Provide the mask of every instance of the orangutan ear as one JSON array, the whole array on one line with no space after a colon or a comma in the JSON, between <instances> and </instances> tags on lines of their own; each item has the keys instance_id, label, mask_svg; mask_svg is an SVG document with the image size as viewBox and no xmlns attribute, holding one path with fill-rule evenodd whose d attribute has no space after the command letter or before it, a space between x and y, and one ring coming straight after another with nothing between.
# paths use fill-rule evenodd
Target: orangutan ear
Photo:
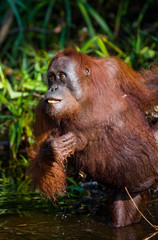
<instances>
[{"instance_id":1,"label":"orangutan ear","mask_svg":"<svg viewBox=\"0 0 158 240\"><path fill-rule=\"evenodd\" d=\"M90 70L87 66L84 70L85 75L86 77L90 75Z\"/></svg>"}]
</instances>

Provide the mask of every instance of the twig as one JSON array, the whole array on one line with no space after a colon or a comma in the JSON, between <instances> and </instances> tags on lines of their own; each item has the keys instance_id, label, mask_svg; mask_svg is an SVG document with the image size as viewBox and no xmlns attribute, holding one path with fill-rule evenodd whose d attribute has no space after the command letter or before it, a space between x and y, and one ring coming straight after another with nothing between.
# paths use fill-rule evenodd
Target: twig
<instances>
[{"instance_id":1,"label":"twig","mask_svg":"<svg viewBox=\"0 0 158 240\"><path fill-rule=\"evenodd\" d=\"M63 27L65 26L65 23L62 23L60 24L56 27L53 29L48 29L44 30L43 28L35 27L24 27L24 29L22 30L29 32L27 31L36 32L42 33L44 32L48 34L55 33L56 33L56 34L61 32ZM10 30L8 34L10 35L13 34L20 32L20 28L14 28Z\"/></svg>"},{"instance_id":2,"label":"twig","mask_svg":"<svg viewBox=\"0 0 158 240\"><path fill-rule=\"evenodd\" d=\"M0 30L0 46L1 46L5 39L8 33L13 20L13 11L9 9L7 13L4 21Z\"/></svg>"},{"instance_id":3,"label":"twig","mask_svg":"<svg viewBox=\"0 0 158 240\"><path fill-rule=\"evenodd\" d=\"M133 203L136 208L143 218L147 221L150 226L151 226L156 230L158 230L158 226L157 225L153 225L144 215L139 209L136 204L132 197L131 196L126 186L125 189L125 190ZM156 233L158 233L157 231Z\"/></svg>"},{"instance_id":4,"label":"twig","mask_svg":"<svg viewBox=\"0 0 158 240\"><path fill-rule=\"evenodd\" d=\"M39 94L34 92L32 95L36 97L43 98L44 98L44 95Z\"/></svg>"},{"instance_id":5,"label":"twig","mask_svg":"<svg viewBox=\"0 0 158 240\"><path fill-rule=\"evenodd\" d=\"M158 230L156 233L155 231L152 235L151 233L150 236L146 238L142 239L144 240L148 240L152 238L153 237L158 234Z\"/></svg>"}]
</instances>

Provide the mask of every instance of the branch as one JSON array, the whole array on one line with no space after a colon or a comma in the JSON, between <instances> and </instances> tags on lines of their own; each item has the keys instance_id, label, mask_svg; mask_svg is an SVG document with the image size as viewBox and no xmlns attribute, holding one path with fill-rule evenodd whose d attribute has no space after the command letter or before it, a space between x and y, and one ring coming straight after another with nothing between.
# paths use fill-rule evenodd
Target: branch
<instances>
[{"instance_id":1,"label":"branch","mask_svg":"<svg viewBox=\"0 0 158 240\"><path fill-rule=\"evenodd\" d=\"M62 29L65 25L65 23L62 23L60 24L56 27L53 29L46 29L46 30L42 28L36 27L24 27L24 31L29 31L42 33L44 32L49 34L52 33L59 33L63 30ZM9 33L10 35L13 34L20 32L20 29L18 28L14 28L10 30Z\"/></svg>"},{"instance_id":2,"label":"branch","mask_svg":"<svg viewBox=\"0 0 158 240\"><path fill-rule=\"evenodd\" d=\"M144 215L139 209L135 202L131 196L126 186L125 189L125 190L133 203L135 207L141 215L149 224L151 226L157 231L158 230L158 226L157 225L153 225Z\"/></svg>"}]
</instances>

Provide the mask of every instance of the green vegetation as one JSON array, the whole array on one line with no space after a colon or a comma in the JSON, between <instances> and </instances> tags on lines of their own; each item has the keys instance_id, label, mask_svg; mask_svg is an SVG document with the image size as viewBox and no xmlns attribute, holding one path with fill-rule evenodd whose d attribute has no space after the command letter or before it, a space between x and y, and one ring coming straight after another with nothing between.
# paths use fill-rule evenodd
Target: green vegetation
<instances>
[{"instance_id":1,"label":"green vegetation","mask_svg":"<svg viewBox=\"0 0 158 240\"><path fill-rule=\"evenodd\" d=\"M30 179L27 175L27 169L29 162L28 152L33 142L32 130L34 115L34 110L36 105L47 89L47 83L46 74L48 63L57 51L66 47L74 47L80 51L100 57L106 57L112 54L120 57L131 66L138 70L140 67L146 67L153 62L157 64L158 54L158 36L156 32L157 26L157 13L156 8L158 5L156 0L147 0L139 2L135 0L122 0L118 1L110 0L106 1L100 0L96 1L84 0L62 0L58 1L52 0L37 1L7 0L0 5L0 48L1 46L0 57L0 133L0 209L0 214L8 212L8 203L14 203L36 201L40 207L41 205L39 194L35 193ZM61 205L65 206L65 201L73 202L73 200L87 195L84 189L79 186L76 182L71 182L68 187L70 199L59 197Z\"/></svg>"}]
</instances>

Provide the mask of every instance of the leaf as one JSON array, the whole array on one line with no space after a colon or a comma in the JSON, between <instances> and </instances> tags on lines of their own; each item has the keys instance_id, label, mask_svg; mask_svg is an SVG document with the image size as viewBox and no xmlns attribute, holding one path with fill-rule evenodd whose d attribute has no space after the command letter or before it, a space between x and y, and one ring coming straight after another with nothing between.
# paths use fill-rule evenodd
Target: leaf
<instances>
[{"instance_id":1,"label":"leaf","mask_svg":"<svg viewBox=\"0 0 158 240\"><path fill-rule=\"evenodd\" d=\"M102 36L102 38L103 42L104 42L108 45L115 51L119 54L124 57L126 57L126 54L118 47L106 38L107 37Z\"/></svg>"},{"instance_id":2,"label":"leaf","mask_svg":"<svg viewBox=\"0 0 158 240\"><path fill-rule=\"evenodd\" d=\"M85 53L86 53L87 49L94 46L94 41L95 43L97 39L98 41L98 36L96 36L94 37L89 40L81 47L81 51Z\"/></svg>"},{"instance_id":3,"label":"leaf","mask_svg":"<svg viewBox=\"0 0 158 240\"><path fill-rule=\"evenodd\" d=\"M22 21L19 14L18 10L13 0L7 0L9 3L13 11L18 23L20 30L21 31L23 31L23 26Z\"/></svg>"},{"instance_id":4,"label":"leaf","mask_svg":"<svg viewBox=\"0 0 158 240\"><path fill-rule=\"evenodd\" d=\"M59 45L60 50L64 48L66 37L66 28L65 26L62 30L60 38Z\"/></svg>"},{"instance_id":5,"label":"leaf","mask_svg":"<svg viewBox=\"0 0 158 240\"><path fill-rule=\"evenodd\" d=\"M25 180L21 182L17 189L17 193L19 193L25 184L28 182L29 178L26 178Z\"/></svg>"},{"instance_id":6,"label":"leaf","mask_svg":"<svg viewBox=\"0 0 158 240\"><path fill-rule=\"evenodd\" d=\"M148 59L149 58L153 58L155 56L156 52L154 50L150 49L149 50L149 46L148 48L147 46L143 48L140 52L141 55L145 55L143 56Z\"/></svg>"},{"instance_id":7,"label":"leaf","mask_svg":"<svg viewBox=\"0 0 158 240\"><path fill-rule=\"evenodd\" d=\"M14 116L10 115L0 115L0 119L3 119L10 118L14 119Z\"/></svg>"},{"instance_id":8,"label":"leaf","mask_svg":"<svg viewBox=\"0 0 158 240\"><path fill-rule=\"evenodd\" d=\"M4 96L2 95L4 94L0 93L0 99L3 104L7 104L6 105L11 112L15 113L14 109L15 111L15 107L13 103L11 102Z\"/></svg>"},{"instance_id":9,"label":"leaf","mask_svg":"<svg viewBox=\"0 0 158 240\"><path fill-rule=\"evenodd\" d=\"M97 12L98 11L93 10L95 9L93 8L86 2L82 0L78 0L77 2L79 3L77 4L81 4L85 6L86 8L90 13L93 17L98 23L105 32L109 37L111 40L115 37L114 36L111 30L108 25L105 21Z\"/></svg>"},{"instance_id":10,"label":"leaf","mask_svg":"<svg viewBox=\"0 0 158 240\"><path fill-rule=\"evenodd\" d=\"M55 3L56 0L51 0L49 3L46 13L43 24L43 34L42 43L43 49L45 46L45 35L47 26L51 15L51 12Z\"/></svg>"},{"instance_id":11,"label":"leaf","mask_svg":"<svg viewBox=\"0 0 158 240\"><path fill-rule=\"evenodd\" d=\"M67 11L66 15L66 19L67 25L69 27L71 27L71 9L69 0L65 0L64 3L65 1L66 13Z\"/></svg>"},{"instance_id":12,"label":"leaf","mask_svg":"<svg viewBox=\"0 0 158 240\"><path fill-rule=\"evenodd\" d=\"M33 83L23 83L23 87L28 90L34 90L35 91L36 89L36 92L46 92L47 90L47 86L41 83L42 84L40 84L36 82L31 82Z\"/></svg>"},{"instance_id":13,"label":"leaf","mask_svg":"<svg viewBox=\"0 0 158 240\"><path fill-rule=\"evenodd\" d=\"M77 187L79 186L77 182L75 182L75 180L73 178L69 177L67 177L68 182L69 181Z\"/></svg>"},{"instance_id":14,"label":"leaf","mask_svg":"<svg viewBox=\"0 0 158 240\"><path fill-rule=\"evenodd\" d=\"M104 57L107 56L109 56L108 50L107 49L101 38L98 38L97 43L99 47L102 52Z\"/></svg>"},{"instance_id":15,"label":"leaf","mask_svg":"<svg viewBox=\"0 0 158 240\"><path fill-rule=\"evenodd\" d=\"M94 37L95 36L95 32L91 21L86 9L84 6L84 2L80 1L76 1L79 3L77 4L84 18L90 33L91 37Z\"/></svg>"}]
</instances>

